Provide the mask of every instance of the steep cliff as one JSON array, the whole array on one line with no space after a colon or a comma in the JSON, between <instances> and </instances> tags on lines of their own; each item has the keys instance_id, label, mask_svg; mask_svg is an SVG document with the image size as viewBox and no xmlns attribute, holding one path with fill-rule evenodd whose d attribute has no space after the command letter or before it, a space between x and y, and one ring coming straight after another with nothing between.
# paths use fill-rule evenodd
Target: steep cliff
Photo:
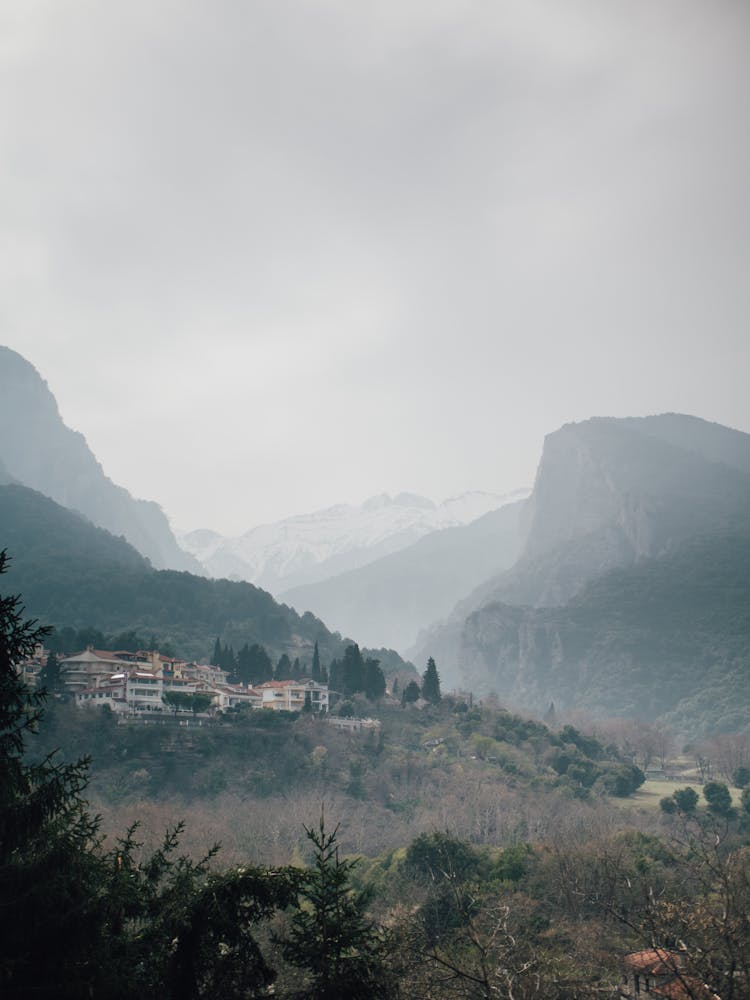
<instances>
[{"instance_id":1,"label":"steep cliff","mask_svg":"<svg viewBox=\"0 0 750 1000\"><path fill-rule=\"evenodd\" d=\"M6 347L0 346L0 459L10 477L51 498L64 507L80 512L96 525L125 538L157 568L201 571L198 562L178 546L163 512L156 503L133 498L125 489L116 485L106 476L82 435L68 428L62 421L54 396L35 368L20 355Z\"/></svg>"},{"instance_id":2,"label":"steep cliff","mask_svg":"<svg viewBox=\"0 0 750 1000\"><path fill-rule=\"evenodd\" d=\"M486 689L491 676L494 684L512 671L514 695L531 698L542 660L524 654L530 649L559 646L560 636L551 627L555 612L547 610L541 619L533 615L533 608L555 608L566 604L590 582L619 567L635 567L645 560L678 552L693 539L750 534L750 435L688 416L669 414L629 419L598 418L565 426L547 437L529 505L531 522L525 547L516 564L465 598L447 618L422 634L410 655L418 661L433 654L450 680ZM531 632L523 624L533 620Z\"/></svg>"},{"instance_id":3,"label":"steep cliff","mask_svg":"<svg viewBox=\"0 0 750 1000\"><path fill-rule=\"evenodd\" d=\"M669 414L644 420L600 418L565 426L546 438L531 501L531 523L527 544L517 564L497 583L491 597L514 604L559 605L574 595L588 581L614 567L632 564L643 558L675 550L697 535L722 533L750 523L750 436L693 418ZM726 448L727 439L743 447Z\"/></svg>"}]
</instances>

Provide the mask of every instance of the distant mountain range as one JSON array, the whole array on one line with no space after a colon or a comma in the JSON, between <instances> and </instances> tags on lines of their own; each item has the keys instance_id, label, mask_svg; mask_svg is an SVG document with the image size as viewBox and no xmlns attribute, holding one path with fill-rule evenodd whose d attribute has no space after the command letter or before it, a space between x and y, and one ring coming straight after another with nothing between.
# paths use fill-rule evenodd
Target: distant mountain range
<instances>
[{"instance_id":1,"label":"distant mountain range","mask_svg":"<svg viewBox=\"0 0 750 1000\"><path fill-rule=\"evenodd\" d=\"M359 506L342 504L253 528L239 537L228 538L206 528L178 534L182 546L196 558L212 576L247 580L278 595L299 586L318 582L358 568L403 549L432 532L469 523L513 500L528 495L529 490L519 490L512 494L504 495L481 491L469 492L437 504L425 497L403 492L393 497L384 494L372 497Z\"/></svg>"},{"instance_id":2,"label":"distant mountain range","mask_svg":"<svg viewBox=\"0 0 750 1000\"><path fill-rule=\"evenodd\" d=\"M23 594L29 613L55 625L153 633L187 656L204 656L217 635L227 644L261 643L274 655L309 658L315 640L326 657L339 656L349 634L373 649L389 672L406 667L395 647L423 668L429 655L436 658L445 689L457 684L539 713L553 703L562 708L585 708L593 714L668 719L688 733L750 727L750 435L686 415L670 414L640 418L592 418L547 435L532 494L469 493L440 504L409 494L375 497L358 507L341 505L254 529L234 540L201 530L182 536L183 551L158 504L134 498L107 478L82 436L65 426L47 384L21 355L0 346L0 543L15 559L10 587ZM206 572L247 578L281 593L297 610L279 603L255 584L193 575Z\"/></svg>"},{"instance_id":3,"label":"distant mountain range","mask_svg":"<svg viewBox=\"0 0 750 1000\"><path fill-rule=\"evenodd\" d=\"M742 571L750 532L750 435L688 416L669 414L645 418L618 419L600 418L565 426L547 437L528 509L529 527L520 556L511 568L483 582L442 621L424 632L411 652L417 663L430 654L437 658L445 677L540 711L553 701L567 707L580 706L599 714L664 715L695 721L699 705L705 723L709 691L732 702L734 721L739 710L750 720L750 585ZM700 584L702 567L711 567L710 583Z\"/></svg>"},{"instance_id":4,"label":"distant mountain range","mask_svg":"<svg viewBox=\"0 0 750 1000\"><path fill-rule=\"evenodd\" d=\"M179 547L162 510L156 503L133 498L125 489L114 484L106 475L81 434L70 429L63 423L54 396L35 368L19 354L4 346L0 346L0 481L21 483L53 499L64 507L81 512L94 524L126 539L157 568L168 568L201 572L199 562Z\"/></svg>"},{"instance_id":5,"label":"distant mountain range","mask_svg":"<svg viewBox=\"0 0 750 1000\"><path fill-rule=\"evenodd\" d=\"M413 645L420 630L430 623L449 614L456 602L483 580L512 565L520 553L527 528L527 500L516 500L488 513L469 524L433 531L405 548L353 570L320 582L294 588L281 594L282 599L301 611L313 609L338 629L361 636L364 642L374 641L401 650Z\"/></svg>"}]
</instances>

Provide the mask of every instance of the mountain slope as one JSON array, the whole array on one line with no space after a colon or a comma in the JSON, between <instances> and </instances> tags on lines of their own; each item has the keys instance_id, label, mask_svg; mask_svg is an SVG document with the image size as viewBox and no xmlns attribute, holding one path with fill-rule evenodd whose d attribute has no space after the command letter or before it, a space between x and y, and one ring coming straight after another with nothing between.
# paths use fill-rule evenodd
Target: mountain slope
<instances>
[{"instance_id":1,"label":"mountain slope","mask_svg":"<svg viewBox=\"0 0 750 1000\"><path fill-rule=\"evenodd\" d=\"M124 489L107 478L82 435L70 429L63 423L54 397L34 367L17 353L0 345L0 458L9 476L53 499L64 507L81 512L95 524L125 538L158 568L188 569L200 573L200 566L194 558L180 549L161 509L156 503L135 499Z\"/></svg>"},{"instance_id":2,"label":"mountain slope","mask_svg":"<svg viewBox=\"0 0 750 1000\"><path fill-rule=\"evenodd\" d=\"M282 594L283 599L298 609L311 609L342 631L360 636L368 643L383 642L401 651L412 644L421 628L450 611L459 598L481 581L512 565L519 553L524 539L524 512L526 501L517 501L487 514L468 525L432 532L408 547L355 570L318 583L295 588Z\"/></svg>"},{"instance_id":3,"label":"mountain slope","mask_svg":"<svg viewBox=\"0 0 750 1000\"><path fill-rule=\"evenodd\" d=\"M275 601L268 593L242 581L211 580L184 572L154 569L124 539L115 537L39 493L18 485L0 486L0 548L7 548L12 560L12 590L22 594L27 614L45 623L79 629L91 626L112 634L132 629L141 634L153 634L186 656L203 657L211 652L216 635L236 649L246 642L263 644L274 659L285 653L311 664L313 645L317 640L324 663L342 654L346 642L311 614L301 615ZM403 669L403 661L389 657L389 666Z\"/></svg>"},{"instance_id":4,"label":"mountain slope","mask_svg":"<svg viewBox=\"0 0 750 1000\"><path fill-rule=\"evenodd\" d=\"M386 494L373 497L359 506L343 504L254 528L238 538L226 538L206 528L182 534L181 543L214 575L248 580L277 594L298 586L317 582L358 568L406 547L432 531L468 523L508 501L527 494L525 490L511 496L480 492L472 492L436 504L427 498L405 493L392 497Z\"/></svg>"},{"instance_id":5,"label":"mountain slope","mask_svg":"<svg viewBox=\"0 0 750 1000\"><path fill-rule=\"evenodd\" d=\"M530 503L531 523L525 548L516 564L463 600L446 620L435 625L420 636L413 654L421 660L426 654L440 657L448 673L455 673L462 658L462 627L467 616L487 604L560 606L577 593L587 582L618 566L632 565L642 559L674 551L696 536L750 532L750 436L694 417L670 414L645 418L596 418L577 424L570 424L547 436Z\"/></svg>"},{"instance_id":6,"label":"mountain slope","mask_svg":"<svg viewBox=\"0 0 750 1000\"><path fill-rule=\"evenodd\" d=\"M476 690L495 690L502 699L542 712L553 702L559 709L583 708L597 715L626 716L644 719L665 718L687 732L750 729L750 536L732 536L698 540L675 552L625 568L613 570L588 585L563 608L535 608L490 604L470 615L464 625L461 648L465 680Z\"/></svg>"}]
</instances>

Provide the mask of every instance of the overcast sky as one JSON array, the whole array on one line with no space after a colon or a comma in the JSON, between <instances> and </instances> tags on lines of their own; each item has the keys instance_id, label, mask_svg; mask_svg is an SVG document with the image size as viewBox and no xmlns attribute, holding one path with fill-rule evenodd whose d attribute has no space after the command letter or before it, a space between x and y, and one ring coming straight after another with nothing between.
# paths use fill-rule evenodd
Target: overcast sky
<instances>
[{"instance_id":1,"label":"overcast sky","mask_svg":"<svg viewBox=\"0 0 750 1000\"><path fill-rule=\"evenodd\" d=\"M595 414L638 415L676 409L750 431L750 5L744 0L266 0L0 0L0 340L26 356L48 381L67 423L83 433L109 476L135 494L159 501L177 526L239 532L254 524L385 491L413 490L438 499L470 489L508 489L532 483L545 432Z\"/></svg>"}]
</instances>

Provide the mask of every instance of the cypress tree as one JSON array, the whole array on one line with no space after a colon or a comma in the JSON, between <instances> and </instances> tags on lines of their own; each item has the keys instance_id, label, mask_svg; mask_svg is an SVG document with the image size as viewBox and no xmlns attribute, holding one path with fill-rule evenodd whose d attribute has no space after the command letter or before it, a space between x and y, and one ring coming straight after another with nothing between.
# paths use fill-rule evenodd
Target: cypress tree
<instances>
[{"instance_id":1,"label":"cypress tree","mask_svg":"<svg viewBox=\"0 0 750 1000\"><path fill-rule=\"evenodd\" d=\"M439 677L434 659L431 656L428 660L427 667L423 675L422 696L426 701L436 704L440 702L441 696Z\"/></svg>"},{"instance_id":2,"label":"cypress tree","mask_svg":"<svg viewBox=\"0 0 750 1000\"><path fill-rule=\"evenodd\" d=\"M56 693L60 687L60 667L55 653L51 652L48 656L45 663L39 674L39 686L51 693Z\"/></svg>"},{"instance_id":3,"label":"cypress tree","mask_svg":"<svg viewBox=\"0 0 750 1000\"><path fill-rule=\"evenodd\" d=\"M312 679L318 683L321 679L322 675L318 644L317 639L314 646L312 665Z\"/></svg>"}]
</instances>

